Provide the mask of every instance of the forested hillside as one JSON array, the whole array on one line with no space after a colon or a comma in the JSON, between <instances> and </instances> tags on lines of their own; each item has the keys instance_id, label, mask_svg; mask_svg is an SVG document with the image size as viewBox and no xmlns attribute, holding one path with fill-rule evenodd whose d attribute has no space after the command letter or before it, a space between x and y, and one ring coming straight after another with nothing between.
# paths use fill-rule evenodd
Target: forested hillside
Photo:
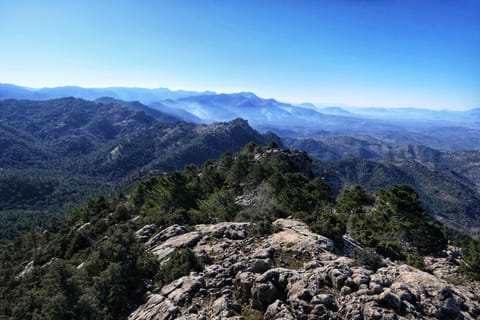
<instances>
[{"instance_id":1,"label":"forested hillside","mask_svg":"<svg viewBox=\"0 0 480 320\"><path fill-rule=\"evenodd\" d=\"M189 165L182 171L173 172L158 178L151 178L138 184L130 195L108 198L100 197L77 209L65 220L56 221L44 232L31 232L2 250L0 315L8 319L34 319L38 318L61 319L124 319L142 300L143 291L149 286L161 287L192 270L200 270L211 262L179 251L170 257L179 262L160 266L156 259L140 241L145 235L179 223L186 226L224 221L246 221L254 222L248 232L251 237L266 235L276 232L272 220L289 216L307 222L313 231L333 239L338 249L342 249L342 234L349 233L363 246L372 250L369 257L358 258L372 268L378 268L382 263L377 253L421 267L424 255L440 254L446 247L446 238L441 226L433 221L423 210L416 194L410 187L397 185L373 195L358 187L346 190L335 200L328 185L312 175L309 156L302 152L261 147L252 143L235 155L226 152L218 161L208 161L199 166ZM474 276L478 267L475 257L468 257L472 263L466 272Z\"/></svg>"},{"instance_id":2,"label":"forested hillside","mask_svg":"<svg viewBox=\"0 0 480 320\"><path fill-rule=\"evenodd\" d=\"M425 209L432 217L450 227L462 232L478 238L480 234L480 197L475 188L467 181L451 177L439 171L430 169L426 166L416 161L410 160L367 160L355 158L325 162L316 162L314 171L332 184L338 192L354 185L360 185L373 193L383 188L387 188L393 184L407 184L416 190Z\"/></svg>"},{"instance_id":3,"label":"forested hillside","mask_svg":"<svg viewBox=\"0 0 480 320\"><path fill-rule=\"evenodd\" d=\"M210 125L198 125L182 122L161 122L141 112L136 112L127 107L124 102L100 103L71 98L45 101L5 100L0 102L0 191L0 221L4 227L0 233L0 241L13 238L35 226L45 226L52 216L62 216L98 193L108 194L114 189L125 189L125 184L131 185L129 177L143 177L181 168L190 163L200 163L206 160L216 158L225 151L236 151L250 141L265 144L278 138L272 135L262 135L251 128L246 121L238 119L227 123L218 123Z\"/></svg>"},{"instance_id":4,"label":"forested hillside","mask_svg":"<svg viewBox=\"0 0 480 320\"><path fill-rule=\"evenodd\" d=\"M422 203L430 215L453 228L480 238L480 197L479 189L480 183L479 176L480 153L476 151L442 151L419 145L398 145L390 144L368 136L354 137L341 136L337 137L318 139L282 139L287 146L292 146L306 151L319 161L317 174L327 177L336 188L339 193L343 188L358 184L371 191L375 192L382 188L386 188L393 184L407 184L411 186L419 193Z\"/></svg>"}]
</instances>

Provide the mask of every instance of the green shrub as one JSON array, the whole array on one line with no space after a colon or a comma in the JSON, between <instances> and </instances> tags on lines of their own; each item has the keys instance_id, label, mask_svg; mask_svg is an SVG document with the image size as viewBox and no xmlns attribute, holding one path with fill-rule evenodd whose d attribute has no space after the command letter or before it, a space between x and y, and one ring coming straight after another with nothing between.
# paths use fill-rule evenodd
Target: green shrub
<instances>
[{"instance_id":1,"label":"green shrub","mask_svg":"<svg viewBox=\"0 0 480 320\"><path fill-rule=\"evenodd\" d=\"M355 261L356 264L360 266L364 266L374 271L378 270L380 267L384 267L385 265L383 261L381 256L378 254L372 249L367 248L363 249L359 249L355 248L352 251L352 257Z\"/></svg>"},{"instance_id":2,"label":"green shrub","mask_svg":"<svg viewBox=\"0 0 480 320\"><path fill-rule=\"evenodd\" d=\"M421 270L425 270L425 265L424 261L423 256L422 256L418 254L412 253L407 255L407 259L406 260L407 264Z\"/></svg>"},{"instance_id":3,"label":"green shrub","mask_svg":"<svg viewBox=\"0 0 480 320\"><path fill-rule=\"evenodd\" d=\"M192 271L199 271L203 270L203 266L195 254L191 249L187 248L183 248L175 251L169 255L168 259L161 265L158 277L162 284L167 284L183 276L188 275Z\"/></svg>"},{"instance_id":4,"label":"green shrub","mask_svg":"<svg viewBox=\"0 0 480 320\"><path fill-rule=\"evenodd\" d=\"M468 245L462 249L462 255L464 259L464 265L462 265L461 270L464 274L475 280L480 280L480 241L471 240Z\"/></svg>"}]
</instances>

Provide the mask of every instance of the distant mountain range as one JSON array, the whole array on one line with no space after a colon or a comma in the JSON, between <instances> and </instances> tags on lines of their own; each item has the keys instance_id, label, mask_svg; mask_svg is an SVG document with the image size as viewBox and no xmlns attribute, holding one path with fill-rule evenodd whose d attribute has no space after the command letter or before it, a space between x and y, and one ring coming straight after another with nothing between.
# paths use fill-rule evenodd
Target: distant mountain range
<instances>
[{"instance_id":1,"label":"distant mountain range","mask_svg":"<svg viewBox=\"0 0 480 320\"><path fill-rule=\"evenodd\" d=\"M310 104L294 105L257 97L254 93L221 94L134 88L89 89L74 87L35 89L0 84L0 290L0 318L43 318L140 319L156 317L171 318L212 314L250 318L307 315L326 318L348 317L353 315L450 318L479 317L478 284L465 276L479 279L479 244L467 236L480 239L480 131L478 110L460 112L401 109L367 109L359 113L336 107L319 108ZM447 245L447 240L462 247L461 252ZM431 271L435 276L414 268Z\"/></svg>"},{"instance_id":2,"label":"distant mountain range","mask_svg":"<svg viewBox=\"0 0 480 320\"><path fill-rule=\"evenodd\" d=\"M116 99L127 101L136 100L140 101L145 104L156 102L167 99L176 99L189 96L216 94L213 92L207 91L203 92L176 90L172 90L165 88L158 88L154 89L121 87L95 88L86 88L75 86L67 86L48 88L31 88L18 86L11 84L0 84L0 100L9 98L20 99L45 100L66 97L71 97L82 98L88 100L94 100L103 97L110 97Z\"/></svg>"},{"instance_id":3,"label":"distant mountain range","mask_svg":"<svg viewBox=\"0 0 480 320\"><path fill-rule=\"evenodd\" d=\"M32 213L36 210L48 215L63 213L102 190L117 188L130 177L150 172L160 173L181 168L190 163L197 163L220 156L224 151L235 151L250 141L262 144L275 140L278 144L307 151L314 158L320 160L318 174L332 181L339 189L354 184L360 184L372 191L387 187L394 183L406 183L415 187L429 213L453 227L477 236L480 232L480 130L461 126L445 127L443 120L409 122L402 118L411 113L427 115L437 111L405 109L396 119L386 120L358 114L335 107L320 109L308 103L297 106L270 99L262 99L251 93L223 94L196 94L165 99L147 105L137 100L125 101L116 98L100 96L91 101L73 98L34 101L9 99L0 101L0 181L0 210L12 211L11 218L19 210ZM10 94L34 96L40 92L9 85L1 85L1 96L5 98ZM457 117L469 115L471 124L478 118L477 109L464 112L454 112ZM372 112L397 114L399 110L371 110ZM254 129L276 133L262 134ZM236 117L245 117L248 122Z\"/></svg>"},{"instance_id":4,"label":"distant mountain range","mask_svg":"<svg viewBox=\"0 0 480 320\"><path fill-rule=\"evenodd\" d=\"M132 110L143 110L149 115L156 117L154 109L174 119L197 123L211 123L221 121L228 121L239 117L248 120L253 127L261 131L271 131L281 136L294 138L368 135L392 144L419 144L442 150L457 150L480 149L480 108L466 111L442 111L406 108L398 109L376 108L358 108L346 110L338 107L326 107L320 108L308 103L297 105L280 102L274 99L263 99L249 92L226 94L217 94L213 92L173 91L164 88L156 89L132 88L93 88L67 87L32 89L3 83L0 87L0 99L12 98L41 100L71 96L91 100L110 98L116 100L128 101Z\"/></svg>"}]
</instances>

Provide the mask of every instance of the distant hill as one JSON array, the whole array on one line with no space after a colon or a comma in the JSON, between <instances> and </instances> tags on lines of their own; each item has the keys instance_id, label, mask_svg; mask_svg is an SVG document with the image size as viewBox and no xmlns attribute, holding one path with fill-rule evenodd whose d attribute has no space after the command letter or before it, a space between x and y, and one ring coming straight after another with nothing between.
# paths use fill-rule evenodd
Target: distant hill
<instances>
[{"instance_id":1,"label":"distant hill","mask_svg":"<svg viewBox=\"0 0 480 320\"><path fill-rule=\"evenodd\" d=\"M325 138L283 139L284 143L288 146L302 150L304 150L317 159L326 161L352 158L356 158L376 160L413 160L418 162L433 170L438 171L471 186L475 189L480 192L480 151L442 151L421 145L407 144L398 145L386 143L378 139L367 136L352 137L344 136L339 137Z\"/></svg>"},{"instance_id":2,"label":"distant hill","mask_svg":"<svg viewBox=\"0 0 480 320\"><path fill-rule=\"evenodd\" d=\"M152 108L147 106L143 104L138 101L128 101L128 102L108 97L103 97L95 100L97 102L105 104L114 103L120 104L126 107L131 110L138 112L143 112L147 115L161 122L176 122L184 120L183 118L174 115L167 112L163 112L157 109Z\"/></svg>"},{"instance_id":3,"label":"distant hill","mask_svg":"<svg viewBox=\"0 0 480 320\"><path fill-rule=\"evenodd\" d=\"M348 116L352 116L353 114L353 113L342 108L338 107L321 107L323 108L318 108L319 111L325 114L336 115Z\"/></svg>"},{"instance_id":4,"label":"distant hill","mask_svg":"<svg viewBox=\"0 0 480 320\"><path fill-rule=\"evenodd\" d=\"M182 168L189 163L198 163L217 158L226 151L234 152L251 141L266 145L271 139L278 141L274 135L263 135L251 128L246 120L238 119L225 123L203 125L181 122L160 122L147 115L144 110L136 113L122 103L101 103L72 98L62 98L48 101L8 100L0 101L0 169L2 174L0 181L0 221L5 226L18 223L46 223L48 217L64 214L93 195L122 185L127 178L136 175L146 176ZM21 216L35 216L27 221L22 221Z\"/></svg>"},{"instance_id":5,"label":"distant hill","mask_svg":"<svg viewBox=\"0 0 480 320\"><path fill-rule=\"evenodd\" d=\"M409 184L419 193L425 207L430 214L446 224L480 238L480 180L480 151L442 151L420 145L405 144L401 145L390 144L369 136L361 136L355 137L341 136L329 138L282 139L286 146L306 151L315 159L319 160L321 169L319 174L323 174L332 178L332 184L336 186L338 190L351 185L358 184L373 192L394 184Z\"/></svg>"},{"instance_id":6,"label":"distant hill","mask_svg":"<svg viewBox=\"0 0 480 320\"><path fill-rule=\"evenodd\" d=\"M368 135L391 144L418 144L441 150L480 150L480 114L477 109L465 111L435 110L408 108L361 108L317 107L308 103L296 105L281 102L274 99L263 99L250 92L245 92L226 94L217 94L213 92L175 91L163 88L156 89L112 87L108 88L84 88L71 86L65 87L33 89L4 84L0 86L0 99L12 98L41 100L71 96L91 100L107 97L117 100L138 102L175 118L194 123L209 123L232 120L239 117L247 120L256 129L264 132L271 131L283 137L296 138L309 138ZM124 105L134 107L134 103L130 102ZM150 109L146 113L155 117Z\"/></svg>"},{"instance_id":7,"label":"distant hill","mask_svg":"<svg viewBox=\"0 0 480 320\"><path fill-rule=\"evenodd\" d=\"M94 100L103 97L110 97L116 99L127 101L133 101L138 100L145 104L149 104L155 102L166 99L175 99L190 96L215 94L209 91L202 92L179 90L170 90L166 88L158 88L154 89L142 88L118 87L98 88L86 88L75 86L68 86L48 88L30 88L7 84L0 84L0 99L22 99L43 100L68 97L82 98L88 100Z\"/></svg>"},{"instance_id":8,"label":"distant hill","mask_svg":"<svg viewBox=\"0 0 480 320\"><path fill-rule=\"evenodd\" d=\"M284 143L288 146L307 151L313 158L318 159L318 174L331 181L338 191L346 187L358 184L371 191L376 191L394 184L407 184L413 187L420 195L422 202L426 209L431 215L445 224L474 236L480 237L480 179L480 151L440 151L428 147L416 145L391 145L370 137L344 137L313 139L284 139Z\"/></svg>"},{"instance_id":9,"label":"distant hill","mask_svg":"<svg viewBox=\"0 0 480 320\"><path fill-rule=\"evenodd\" d=\"M475 112L476 109L462 111L444 110L438 110L415 108L365 108L359 107L353 108L346 108L349 112L358 115L374 118L380 118L389 119L396 118L397 120L426 121L433 121L458 122L467 120L468 125L476 123L480 120L478 112ZM472 118L467 118L469 116Z\"/></svg>"},{"instance_id":10,"label":"distant hill","mask_svg":"<svg viewBox=\"0 0 480 320\"><path fill-rule=\"evenodd\" d=\"M462 181L443 172L430 169L426 166L416 161L408 160L389 160L378 161L351 158L335 161L317 162L315 166L315 172L333 185L339 190L355 185L359 185L371 191L377 191L388 187L394 184L404 184L409 185L419 193L423 206L432 217L450 227L478 238L480 237L480 195L473 185L467 181Z\"/></svg>"},{"instance_id":11,"label":"distant hill","mask_svg":"<svg viewBox=\"0 0 480 320\"><path fill-rule=\"evenodd\" d=\"M248 119L252 126L262 131L271 131L283 137L296 138L308 138L331 137L346 135L351 136L368 135L387 143L394 144L419 144L442 150L457 150L480 149L480 118L475 118L475 111L463 112L437 111L417 109L377 109L369 115L365 111L357 113L353 110L346 110L334 107L316 108L306 104L296 106L271 99L263 99L252 93L242 92L243 93L208 95L201 95L175 99L161 102L172 110L186 111L204 122L223 121L237 117Z\"/></svg>"}]
</instances>

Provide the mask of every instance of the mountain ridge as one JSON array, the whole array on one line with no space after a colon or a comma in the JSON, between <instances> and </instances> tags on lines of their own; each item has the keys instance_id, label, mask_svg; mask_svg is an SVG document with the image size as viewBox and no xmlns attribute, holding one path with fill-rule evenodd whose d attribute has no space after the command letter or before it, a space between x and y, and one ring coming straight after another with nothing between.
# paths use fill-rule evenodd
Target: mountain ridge
<instances>
[{"instance_id":1,"label":"mountain ridge","mask_svg":"<svg viewBox=\"0 0 480 320\"><path fill-rule=\"evenodd\" d=\"M0 101L0 189L4 191L0 201L0 220L7 230L0 232L0 241L6 240L6 233L10 239L20 234L13 230L27 229L39 225L44 226L51 217L64 215L72 209L97 194L109 194L114 189L126 189L131 178L137 176L160 175L166 171L181 169L186 165L217 158L226 151L235 152L250 141L265 144L273 140L280 143L278 138L271 134L263 135L251 128L246 120L234 120L228 123L218 123L207 125L182 122L161 122L145 114L144 110L136 112L121 103L101 103L72 98L62 98L48 101L7 100ZM31 186L31 190L45 188L48 192L31 192L21 185ZM32 216L33 212L37 213L34 219L24 220L24 216Z\"/></svg>"},{"instance_id":2,"label":"mountain ridge","mask_svg":"<svg viewBox=\"0 0 480 320\"><path fill-rule=\"evenodd\" d=\"M250 143L235 154L224 154L221 158L139 182L128 195L96 198L74 211L66 220L57 221L41 232L32 232L6 247L2 254L4 260L0 268L0 315L7 318L22 319L40 316L56 319L169 319L232 318L275 319L320 318L335 319L367 317L377 319L385 316L409 319L449 318L474 319L480 315L478 292L480 275L478 255L462 251L462 257L455 248L447 246L447 237L424 211L414 190L406 185L394 185L373 195L358 187L347 189L336 199L332 198L330 186L310 173L311 158L304 152ZM237 120L241 126L245 120Z\"/></svg>"},{"instance_id":3,"label":"mountain ridge","mask_svg":"<svg viewBox=\"0 0 480 320\"><path fill-rule=\"evenodd\" d=\"M279 135L295 138L308 137L325 137L343 135L369 135L384 141L397 144L420 144L443 150L457 150L478 149L480 144L480 114L474 109L467 111L435 111L424 109L375 109L339 110L334 107L321 108L284 103L273 99L263 99L250 92L231 93L231 94L208 92L172 91L159 89L158 94L152 89L126 88L124 93L123 88L89 89L78 87L53 88L39 92L43 98L48 98L49 91L54 97L65 96L79 96L92 100L106 96L126 101L139 101L145 105L186 121L198 123L210 123L218 121L227 121L239 117L247 119L253 127L261 131L271 131ZM9 85L0 86L0 98L11 92L14 98L31 98L33 93L23 88L16 91Z\"/></svg>"}]
</instances>

